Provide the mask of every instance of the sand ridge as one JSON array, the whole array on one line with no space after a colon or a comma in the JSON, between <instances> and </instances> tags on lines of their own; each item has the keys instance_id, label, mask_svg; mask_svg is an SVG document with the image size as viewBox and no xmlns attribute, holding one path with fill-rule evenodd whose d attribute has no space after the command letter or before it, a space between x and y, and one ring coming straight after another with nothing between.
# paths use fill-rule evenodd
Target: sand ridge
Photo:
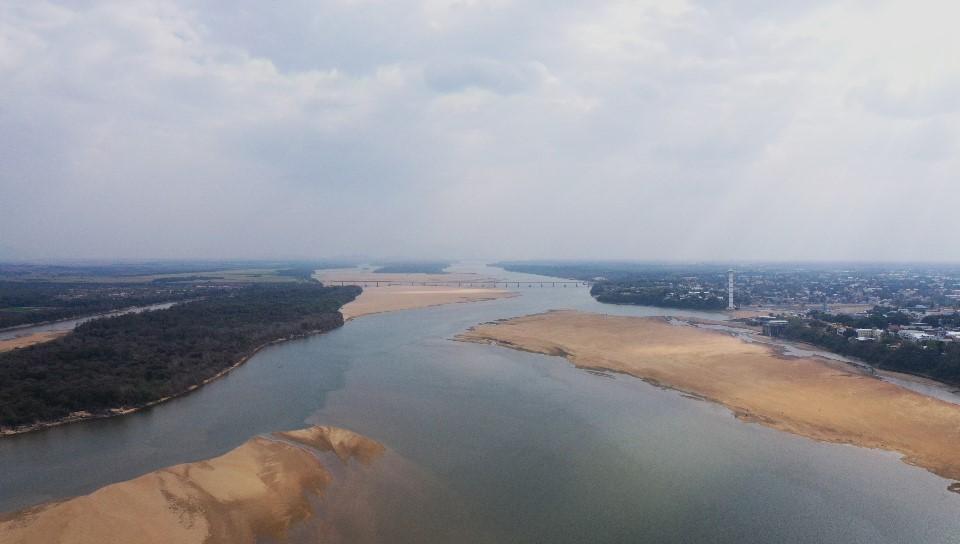
<instances>
[{"instance_id":1,"label":"sand ridge","mask_svg":"<svg viewBox=\"0 0 960 544\"><path fill-rule=\"evenodd\" d=\"M0 544L50 543L79 544L177 543L232 544L253 543L263 538L282 540L293 525L313 516L313 502L333 480L330 468L337 463L348 464L355 458L363 464L373 463L386 450L379 443L343 429L316 426L306 429L258 437L217 458L162 469L129 481L107 486L85 496L38 506L0 517Z\"/></svg>"},{"instance_id":2,"label":"sand ridge","mask_svg":"<svg viewBox=\"0 0 960 544\"><path fill-rule=\"evenodd\" d=\"M556 311L476 326L456 338L464 341L491 342L532 352L564 356L577 366L623 372L653 383L690 393L725 405L739 418L817 440L883 449L902 453L904 460L948 479L960 480L960 407L816 358L784 358L769 345L745 342L726 333L667 322L664 318L621 317L570 311Z\"/></svg>"},{"instance_id":3,"label":"sand ridge","mask_svg":"<svg viewBox=\"0 0 960 544\"><path fill-rule=\"evenodd\" d=\"M518 296L517 292L492 286L498 279L473 273L452 273L434 274L412 273L399 274L387 273L376 273L366 269L330 269L317 271L314 277L325 284L337 285L342 281L354 282L362 286L363 291L356 299L340 309L345 320L378 313L415 309L448 304L486 301Z\"/></svg>"}]
</instances>

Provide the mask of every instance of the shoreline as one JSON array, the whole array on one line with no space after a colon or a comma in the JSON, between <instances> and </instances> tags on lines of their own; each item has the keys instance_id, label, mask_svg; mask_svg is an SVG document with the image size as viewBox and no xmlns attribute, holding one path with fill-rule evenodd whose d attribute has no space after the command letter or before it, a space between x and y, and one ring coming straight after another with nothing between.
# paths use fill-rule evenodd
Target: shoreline
<instances>
[{"instance_id":1,"label":"shoreline","mask_svg":"<svg viewBox=\"0 0 960 544\"><path fill-rule=\"evenodd\" d=\"M272 541L283 541L291 530L309 530L309 534L330 535L333 519L323 514L349 514L343 521L362 520L369 512L361 507L351 511L357 499L377 489L371 485L383 480L384 469L395 468L396 463L378 468L389 452L382 443L344 428L328 426L312 426L301 429L257 435L219 456L156 469L134 478L106 485L87 494L44 502L0 515L0 540L11 543L56 542L98 543L103 542L178 542L202 544Z\"/></svg>"},{"instance_id":2,"label":"shoreline","mask_svg":"<svg viewBox=\"0 0 960 544\"><path fill-rule=\"evenodd\" d=\"M823 361L842 364L851 369L862 371L869 375L882 379L886 377L914 382L928 387L937 388L949 393L958 395L957 402L960 402L960 383L953 383L944 381L919 373L915 373L903 370L888 370L874 366L865 361L853 356L835 353L821 346L807 342L782 337L772 338L764 336L760 333L759 327L755 327L732 320L728 322L710 321L693 318L674 318L696 326L700 326L736 337L735 332L712 328L719 326L740 331L751 336L751 342L768 345L783 353L787 357L800 357L809 356ZM787 352L792 348L810 353L810 355L794 355ZM832 357L825 356L824 354L832 355Z\"/></svg>"},{"instance_id":3,"label":"shoreline","mask_svg":"<svg viewBox=\"0 0 960 544\"><path fill-rule=\"evenodd\" d=\"M777 346L746 341L726 332L670 323L669 319L612 316L569 311L554 311L493 323L480 324L456 336L454 340L493 345L551 356L561 356L580 369L630 375L652 385L725 406L736 418L825 443L835 443L896 452L905 463L920 467L950 482L947 488L960 493L960 459L953 453L960 437L960 406L856 370L839 361L778 353Z\"/></svg>"},{"instance_id":4,"label":"shoreline","mask_svg":"<svg viewBox=\"0 0 960 544\"><path fill-rule=\"evenodd\" d=\"M144 410L187 395L225 376L245 363L262 350L274 345L322 334L342 327L346 320L340 326L327 330L315 330L271 341L256 347L233 364L219 371L214 375L197 384L192 385L183 391L176 394L151 401L142 405L112 409L106 413L87 413L78 412L53 421L36 423L12 428L6 427L0 427L0 440L7 437L45 430L69 424L124 416Z\"/></svg>"},{"instance_id":5,"label":"shoreline","mask_svg":"<svg viewBox=\"0 0 960 544\"><path fill-rule=\"evenodd\" d=\"M5 340L0 340L0 353L21 349L54 340L70 334L73 331L67 330L57 331L49 331L37 332L30 334L19 336Z\"/></svg>"}]
</instances>

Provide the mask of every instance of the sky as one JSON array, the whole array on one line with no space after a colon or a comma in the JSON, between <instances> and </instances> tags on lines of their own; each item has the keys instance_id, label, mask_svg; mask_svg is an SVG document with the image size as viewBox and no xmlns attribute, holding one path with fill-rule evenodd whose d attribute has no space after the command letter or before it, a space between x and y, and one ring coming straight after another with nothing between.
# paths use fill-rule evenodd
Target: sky
<instances>
[{"instance_id":1,"label":"sky","mask_svg":"<svg viewBox=\"0 0 960 544\"><path fill-rule=\"evenodd\" d=\"M766 1L428 0L194 1L6 0L0 4L0 259L328 258L341 256L482 259L777 260L960 261L957 227L960 191L960 2L909 0Z\"/></svg>"}]
</instances>

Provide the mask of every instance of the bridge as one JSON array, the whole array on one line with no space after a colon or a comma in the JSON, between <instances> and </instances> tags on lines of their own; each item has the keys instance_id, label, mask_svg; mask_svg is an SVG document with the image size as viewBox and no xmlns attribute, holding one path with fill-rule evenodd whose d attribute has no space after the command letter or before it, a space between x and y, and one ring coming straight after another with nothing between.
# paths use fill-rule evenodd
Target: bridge
<instances>
[{"instance_id":1,"label":"bridge","mask_svg":"<svg viewBox=\"0 0 960 544\"><path fill-rule=\"evenodd\" d=\"M323 282L327 285L337 285L344 286L348 285L369 286L435 286L493 288L499 287L508 288L548 288L589 287L591 282L569 280L549 281L513 281L491 280L486 281L480 280L473 281L467 280L421 281L374 280L364 279L353 280L349 279L339 279Z\"/></svg>"}]
</instances>

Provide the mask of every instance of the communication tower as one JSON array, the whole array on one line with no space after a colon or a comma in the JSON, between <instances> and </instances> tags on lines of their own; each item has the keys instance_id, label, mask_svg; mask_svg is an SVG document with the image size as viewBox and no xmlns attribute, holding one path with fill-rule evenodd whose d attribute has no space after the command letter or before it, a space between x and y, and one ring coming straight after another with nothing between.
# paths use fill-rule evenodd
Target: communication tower
<instances>
[{"instance_id":1,"label":"communication tower","mask_svg":"<svg viewBox=\"0 0 960 544\"><path fill-rule=\"evenodd\" d=\"M734 270L729 268L728 273L728 309L735 309L734 300Z\"/></svg>"}]
</instances>

